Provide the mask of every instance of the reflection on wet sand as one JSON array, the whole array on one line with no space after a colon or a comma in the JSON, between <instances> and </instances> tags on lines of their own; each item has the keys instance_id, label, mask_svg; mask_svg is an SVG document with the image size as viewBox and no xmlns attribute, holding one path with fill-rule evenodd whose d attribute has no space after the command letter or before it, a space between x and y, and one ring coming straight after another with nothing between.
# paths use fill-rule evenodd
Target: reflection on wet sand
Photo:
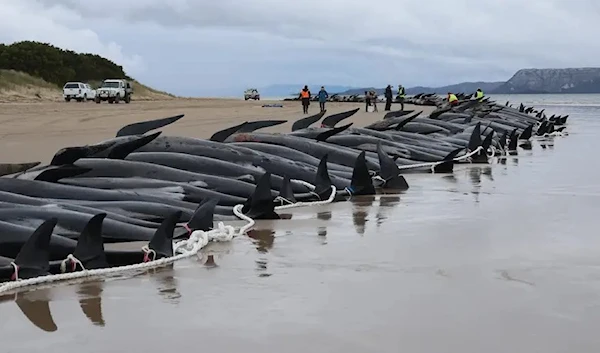
<instances>
[{"instance_id":1,"label":"reflection on wet sand","mask_svg":"<svg viewBox=\"0 0 600 353\"><path fill-rule=\"evenodd\" d=\"M331 219L332 218L332 214L331 211L326 211L322 212L318 212L317 215L317 219L324 220L326 221Z\"/></svg>"},{"instance_id":2,"label":"reflection on wet sand","mask_svg":"<svg viewBox=\"0 0 600 353\"><path fill-rule=\"evenodd\" d=\"M275 231L272 229L253 229L247 232L247 236L253 239L257 250L260 253L266 253L273 247L275 236Z\"/></svg>"},{"instance_id":3,"label":"reflection on wet sand","mask_svg":"<svg viewBox=\"0 0 600 353\"><path fill-rule=\"evenodd\" d=\"M181 296L177 288L177 281L174 274L174 264L169 264L165 266L153 269L151 269L147 272L152 280L156 283L159 294L165 302L174 304L178 304Z\"/></svg>"},{"instance_id":4,"label":"reflection on wet sand","mask_svg":"<svg viewBox=\"0 0 600 353\"><path fill-rule=\"evenodd\" d=\"M392 210L400 201L400 195L380 195L379 198L379 204L377 209L376 218L376 227L380 227L387 218L388 218L387 213L392 211Z\"/></svg>"},{"instance_id":5,"label":"reflection on wet sand","mask_svg":"<svg viewBox=\"0 0 600 353\"><path fill-rule=\"evenodd\" d=\"M275 231L272 229L252 229L247 233L248 237L252 238L256 247L257 251L261 254L266 254L273 247L275 236ZM272 275L267 272L268 260L266 256L263 256L256 260L255 261L257 266L256 270L259 274L257 275L260 277L267 277Z\"/></svg>"},{"instance_id":6,"label":"reflection on wet sand","mask_svg":"<svg viewBox=\"0 0 600 353\"><path fill-rule=\"evenodd\" d=\"M103 327L105 324L102 313L101 296L103 289L101 280L94 282L90 282L80 285L77 292L80 296L79 303L83 312L94 325L101 326Z\"/></svg>"},{"instance_id":7,"label":"reflection on wet sand","mask_svg":"<svg viewBox=\"0 0 600 353\"><path fill-rule=\"evenodd\" d=\"M0 302L13 301L24 315L33 325L46 332L54 332L58 331L58 326L54 320L50 306L52 288L45 288L36 290L24 292L20 292L0 297ZM93 325L103 327L105 323L102 312L101 296L103 291L103 281L96 281L78 285L76 292L79 297L79 305L81 310Z\"/></svg>"},{"instance_id":8,"label":"reflection on wet sand","mask_svg":"<svg viewBox=\"0 0 600 353\"><path fill-rule=\"evenodd\" d=\"M356 232L360 235L364 235L365 231L365 227L367 222L368 212L369 208L373 205L376 197L374 196L362 196L360 197L356 197L351 200L353 207L353 212L352 217Z\"/></svg>"},{"instance_id":9,"label":"reflection on wet sand","mask_svg":"<svg viewBox=\"0 0 600 353\"><path fill-rule=\"evenodd\" d=\"M42 290L23 293L17 293L15 300L15 302L21 311L30 322L42 330L48 332L54 332L58 330L58 327L55 322L50 309L49 302L50 302L49 295L50 289L42 289Z\"/></svg>"}]
</instances>

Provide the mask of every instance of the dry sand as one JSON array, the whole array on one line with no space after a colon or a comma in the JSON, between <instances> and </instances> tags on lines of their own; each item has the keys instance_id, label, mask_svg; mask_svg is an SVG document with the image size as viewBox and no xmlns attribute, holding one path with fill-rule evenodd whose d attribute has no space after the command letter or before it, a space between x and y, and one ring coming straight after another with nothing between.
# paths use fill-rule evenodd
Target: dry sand
<instances>
[{"instance_id":1,"label":"dry sand","mask_svg":"<svg viewBox=\"0 0 600 353\"><path fill-rule=\"evenodd\" d=\"M114 137L116 133L122 126L136 122L184 114L184 118L172 125L162 129L165 134L203 138L207 138L217 131L247 121L271 119L289 121L287 123L264 131L289 132L294 121L303 117L300 102L247 101L230 99L173 99L161 101L134 101L130 104L121 103L117 105L73 102L15 103L0 103L0 122L2 129L0 163L13 163L35 161L48 162L57 150L63 147L90 144ZM348 120L358 126L364 126L382 118L384 114L382 104L378 113L365 113L363 103L327 103L328 115L360 107L361 111ZM405 109L415 109L429 112L433 108L405 105ZM284 108L268 108L261 105L271 103L282 103ZM312 102L309 114L317 114L318 104ZM399 109L399 105L393 105L392 110Z\"/></svg>"}]
</instances>

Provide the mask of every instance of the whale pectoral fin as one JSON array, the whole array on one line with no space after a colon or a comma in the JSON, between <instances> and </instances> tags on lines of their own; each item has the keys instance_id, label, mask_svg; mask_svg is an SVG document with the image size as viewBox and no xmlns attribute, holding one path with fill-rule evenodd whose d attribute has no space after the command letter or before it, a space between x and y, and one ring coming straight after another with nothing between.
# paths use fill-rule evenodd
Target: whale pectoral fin
<instances>
[{"instance_id":1,"label":"whale pectoral fin","mask_svg":"<svg viewBox=\"0 0 600 353\"><path fill-rule=\"evenodd\" d=\"M246 201L243 206L242 211L245 215L253 219L280 219L280 216L275 211L275 206L271 191L271 173L267 172L259 179L254 192Z\"/></svg>"},{"instance_id":2,"label":"whale pectoral fin","mask_svg":"<svg viewBox=\"0 0 600 353\"><path fill-rule=\"evenodd\" d=\"M330 130L323 132L319 134L315 137L315 140L320 141L325 141L329 138L349 128L354 123L352 123L339 127L330 129Z\"/></svg>"},{"instance_id":3,"label":"whale pectoral fin","mask_svg":"<svg viewBox=\"0 0 600 353\"><path fill-rule=\"evenodd\" d=\"M148 248L155 253L155 258L149 260L154 260L167 257L171 257L174 255L173 248L173 239L175 228L182 215L182 211L175 211L165 218L156 231L148 244Z\"/></svg>"},{"instance_id":4,"label":"whale pectoral fin","mask_svg":"<svg viewBox=\"0 0 600 353\"><path fill-rule=\"evenodd\" d=\"M227 138L236 133L240 129L249 123L247 121L245 122L240 124L232 127L221 130L215 133L211 136L209 140L211 141L218 142L224 142Z\"/></svg>"},{"instance_id":5,"label":"whale pectoral fin","mask_svg":"<svg viewBox=\"0 0 600 353\"><path fill-rule=\"evenodd\" d=\"M136 135L142 135L149 131L157 129L173 123L179 120L184 117L184 113L176 116L146 121L130 124L123 127L117 132L116 137Z\"/></svg>"},{"instance_id":6,"label":"whale pectoral fin","mask_svg":"<svg viewBox=\"0 0 600 353\"><path fill-rule=\"evenodd\" d=\"M117 143L110 148L108 153L107 158L112 159L117 159L122 160L126 158L129 154L146 145L158 137L162 132L159 131L155 133L137 138L126 142Z\"/></svg>"},{"instance_id":7,"label":"whale pectoral fin","mask_svg":"<svg viewBox=\"0 0 600 353\"><path fill-rule=\"evenodd\" d=\"M100 213L93 216L86 225L79 236L76 248L73 253L73 256L81 262L85 269L96 269L109 267L104 250L104 245L102 235L102 224L107 215L106 213Z\"/></svg>"},{"instance_id":8,"label":"whale pectoral fin","mask_svg":"<svg viewBox=\"0 0 600 353\"><path fill-rule=\"evenodd\" d=\"M322 122L322 127L329 127L333 128L338 123L343 120L348 118L357 113L360 109L361 108L357 108L352 110L335 114L333 115L327 116Z\"/></svg>"},{"instance_id":9,"label":"whale pectoral fin","mask_svg":"<svg viewBox=\"0 0 600 353\"><path fill-rule=\"evenodd\" d=\"M399 123L398 123L394 129L394 130L399 131L407 124L417 118L421 113L421 111L420 111L414 115L408 117L403 120Z\"/></svg>"},{"instance_id":10,"label":"whale pectoral fin","mask_svg":"<svg viewBox=\"0 0 600 353\"><path fill-rule=\"evenodd\" d=\"M295 131L307 128L318 121L323 117L326 112L327 111L322 111L315 115L300 119L293 123L291 130L292 132Z\"/></svg>"},{"instance_id":11,"label":"whale pectoral fin","mask_svg":"<svg viewBox=\"0 0 600 353\"><path fill-rule=\"evenodd\" d=\"M287 120L263 120L261 121L255 121L249 122L240 127L236 132L237 133L246 133L253 132L259 129L275 126L283 124L287 122Z\"/></svg>"},{"instance_id":12,"label":"whale pectoral fin","mask_svg":"<svg viewBox=\"0 0 600 353\"><path fill-rule=\"evenodd\" d=\"M92 170L91 168L86 168L73 165L65 165L54 168L50 168L39 173L34 179L38 181L55 182L65 178L75 177L86 173Z\"/></svg>"}]
</instances>

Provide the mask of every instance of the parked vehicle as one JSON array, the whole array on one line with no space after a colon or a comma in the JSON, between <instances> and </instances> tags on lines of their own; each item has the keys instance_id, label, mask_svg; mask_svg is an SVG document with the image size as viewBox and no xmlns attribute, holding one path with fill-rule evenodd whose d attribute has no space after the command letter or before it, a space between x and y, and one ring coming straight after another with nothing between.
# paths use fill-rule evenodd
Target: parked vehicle
<instances>
[{"instance_id":1,"label":"parked vehicle","mask_svg":"<svg viewBox=\"0 0 600 353\"><path fill-rule=\"evenodd\" d=\"M88 84L80 82L67 82L63 88L63 97L66 102L70 102L73 98L79 102L84 102L90 100L94 100L96 95L96 91Z\"/></svg>"},{"instance_id":2,"label":"parked vehicle","mask_svg":"<svg viewBox=\"0 0 600 353\"><path fill-rule=\"evenodd\" d=\"M247 89L244 93L244 99L247 100L252 99L256 100L260 100L260 95L257 89L253 88L249 88L251 89Z\"/></svg>"},{"instance_id":3,"label":"parked vehicle","mask_svg":"<svg viewBox=\"0 0 600 353\"><path fill-rule=\"evenodd\" d=\"M126 103L130 103L133 92L132 84L128 81L123 79L105 79L100 88L97 89L95 98L95 102L98 104L104 101L108 101L109 104L118 103L123 99Z\"/></svg>"}]
</instances>

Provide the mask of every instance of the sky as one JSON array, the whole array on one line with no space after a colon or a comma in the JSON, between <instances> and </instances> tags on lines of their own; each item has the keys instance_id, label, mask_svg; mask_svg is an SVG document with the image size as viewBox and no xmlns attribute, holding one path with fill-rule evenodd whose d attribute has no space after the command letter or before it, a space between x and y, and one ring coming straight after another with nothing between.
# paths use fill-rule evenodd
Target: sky
<instances>
[{"instance_id":1,"label":"sky","mask_svg":"<svg viewBox=\"0 0 600 353\"><path fill-rule=\"evenodd\" d=\"M112 0L92 1L70 0L0 0L0 42L7 43L24 40L47 42L65 49L99 54L123 66L127 74L154 88L185 96L238 96L248 87L262 87L274 84L332 84L359 87L395 85L414 86L439 86L467 81L504 81L521 68L551 68L597 66L600 55L600 2L596 0L478 0L428 1L380 0L361 1L351 0Z\"/></svg>"}]
</instances>

